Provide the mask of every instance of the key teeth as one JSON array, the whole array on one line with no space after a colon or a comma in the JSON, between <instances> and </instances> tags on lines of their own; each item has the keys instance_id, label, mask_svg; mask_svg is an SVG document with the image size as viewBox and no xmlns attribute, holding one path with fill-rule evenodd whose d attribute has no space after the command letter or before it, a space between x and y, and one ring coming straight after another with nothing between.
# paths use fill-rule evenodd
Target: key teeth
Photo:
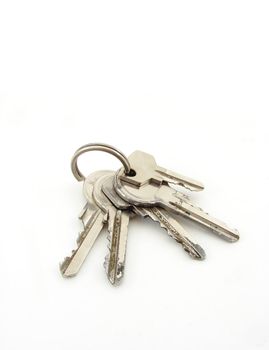
<instances>
[{"instance_id":1,"label":"key teeth","mask_svg":"<svg viewBox=\"0 0 269 350\"><path fill-rule=\"evenodd\" d=\"M109 282L113 285L119 285L123 277L124 273L124 265L122 263L118 264L117 271L117 275L115 279L112 279L108 274L109 260L110 256L108 253L105 257L104 264L103 264L105 271L106 271Z\"/></svg>"},{"instance_id":2,"label":"key teeth","mask_svg":"<svg viewBox=\"0 0 269 350\"><path fill-rule=\"evenodd\" d=\"M78 245L82 242L83 238L83 231L81 231L78 235L78 236L76 240L77 245Z\"/></svg>"},{"instance_id":3,"label":"key teeth","mask_svg":"<svg viewBox=\"0 0 269 350\"><path fill-rule=\"evenodd\" d=\"M120 263L118 263L117 268L117 275L112 277L109 273L109 267L110 253L108 253L105 257L105 259L103 265L108 279L110 283L114 286L118 286L121 282L124 275L124 264ZM110 247L109 250L110 252Z\"/></svg>"},{"instance_id":4,"label":"key teeth","mask_svg":"<svg viewBox=\"0 0 269 350\"><path fill-rule=\"evenodd\" d=\"M174 193L174 197L177 198L178 201L179 199L179 203L175 203L176 205L180 205L180 206L182 205L184 201L188 203L188 205L189 205L194 208L197 209L206 214L209 215L209 214L202 209L203 208L197 206L192 203L191 202L189 197L188 196L177 191ZM175 204L173 202L169 202L173 205Z\"/></svg>"},{"instance_id":5,"label":"key teeth","mask_svg":"<svg viewBox=\"0 0 269 350\"><path fill-rule=\"evenodd\" d=\"M104 267L107 274L108 275L109 262L110 258L111 251L112 237L112 232L110 231L109 230L106 238L108 242L107 243L108 254L105 256Z\"/></svg>"},{"instance_id":6,"label":"key teeth","mask_svg":"<svg viewBox=\"0 0 269 350\"><path fill-rule=\"evenodd\" d=\"M74 249L71 251L71 255L64 258L63 262L59 264L60 270L60 271L64 277L71 277L74 275L66 275L65 273L68 268L69 265L72 260L73 257L77 250L78 249Z\"/></svg>"},{"instance_id":7,"label":"key teeth","mask_svg":"<svg viewBox=\"0 0 269 350\"><path fill-rule=\"evenodd\" d=\"M108 254L106 255L110 255L111 251L111 242L110 240L107 244Z\"/></svg>"},{"instance_id":8,"label":"key teeth","mask_svg":"<svg viewBox=\"0 0 269 350\"><path fill-rule=\"evenodd\" d=\"M107 245L108 251L109 251L108 254L106 254L104 262L104 265L103 263L106 273L108 274L109 263L111 251L111 238L110 240L107 236L108 241L109 241Z\"/></svg>"},{"instance_id":9,"label":"key teeth","mask_svg":"<svg viewBox=\"0 0 269 350\"><path fill-rule=\"evenodd\" d=\"M118 265L117 272L117 276L116 278L117 284L120 284L124 275L124 268L125 268L124 264L120 263Z\"/></svg>"},{"instance_id":10,"label":"key teeth","mask_svg":"<svg viewBox=\"0 0 269 350\"><path fill-rule=\"evenodd\" d=\"M117 271L117 275L113 278L112 277L108 275L108 279L110 283L114 286L119 286L121 283L123 279L124 271L124 266L121 265L123 264L119 264L118 267Z\"/></svg>"},{"instance_id":11,"label":"key teeth","mask_svg":"<svg viewBox=\"0 0 269 350\"><path fill-rule=\"evenodd\" d=\"M68 275L65 275L65 273L73 257L77 250L78 249L73 249L71 252L71 256L68 256L64 258L63 262L59 264L60 271L64 277L72 277ZM76 242L78 247L79 247L86 235L84 230L78 234L78 236Z\"/></svg>"},{"instance_id":12,"label":"key teeth","mask_svg":"<svg viewBox=\"0 0 269 350\"><path fill-rule=\"evenodd\" d=\"M82 222L84 230L86 228L87 224L87 215L86 215L88 210L88 206L86 204L84 208L82 211L79 215L78 217L81 222Z\"/></svg>"},{"instance_id":13,"label":"key teeth","mask_svg":"<svg viewBox=\"0 0 269 350\"><path fill-rule=\"evenodd\" d=\"M86 203L81 212L80 212L78 216L79 220L83 221L83 218L88 208L88 204Z\"/></svg>"},{"instance_id":14,"label":"key teeth","mask_svg":"<svg viewBox=\"0 0 269 350\"><path fill-rule=\"evenodd\" d=\"M189 241L191 246L192 245L195 247L192 249L189 247L187 245L184 241L176 238L171 232L165 223L160 220L158 220L155 216L151 216L148 212L146 216L152 217L151 218L152 220L159 223L160 227L164 229L168 234L171 238L175 239L178 243L180 243L185 251L193 258L199 260L204 260L206 256L205 252L201 246L192 242L187 238L185 236L185 239Z\"/></svg>"},{"instance_id":15,"label":"key teeth","mask_svg":"<svg viewBox=\"0 0 269 350\"><path fill-rule=\"evenodd\" d=\"M63 263L62 261L59 265L60 271L63 276L65 276L65 272L68 267L69 263L70 263L71 259L70 257L65 257L63 261Z\"/></svg>"},{"instance_id":16,"label":"key teeth","mask_svg":"<svg viewBox=\"0 0 269 350\"><path fill-rule=\"evenodd\" d=\"M229 242L235 242L239 240L239 234L238 230L234 229L230 229L226 223L220 220L214 219L215 218L210 218L209 213L189 201L185 201L176 193L173 194L177 200L168 202L174 207L180 211L178 213L199 223L205 226L211 230L220 237ZM190 208L194 208L194 214L197 209L196 217L192 217L191 213L192 209ZM208 222L206 222L206 216L209 216ZM201 212L201 219L199 216L199 212Z\"/></svg>"},{"instance_id":17,"label":"key teeth","mask_svg":"<svg viewBox=\"0 0 269 350\"><path fill-rule=\"evenodd\" d=\"M105 259L103 265L107 274L108 271L108 265L109 259L109 255L108 253L105 257Z\"/></svg>"},{"instance_id":18,"label":"key teeth","mask_svg":"<svg viewBox=\"0 0 269 350\"><path fill-rule=\"evenodd\" d=\"M106 238L108 242L107 245L108 250L109 248L109 253L111 251L112 237L112 231L109 230Z\"/></svg>"},{"instance_id":19,"label":"key teeth","mask_svg":"<svg viewBox=\"0 0 269 350\"><path fill-rule=\"evenodd\" d=\"M204 260L206 258L206 254L203 248L198 244L194 244L195 249L195 253L184 244L182 244L184 250L193 258L197 260Z\"/></svg>"}]
</instances>

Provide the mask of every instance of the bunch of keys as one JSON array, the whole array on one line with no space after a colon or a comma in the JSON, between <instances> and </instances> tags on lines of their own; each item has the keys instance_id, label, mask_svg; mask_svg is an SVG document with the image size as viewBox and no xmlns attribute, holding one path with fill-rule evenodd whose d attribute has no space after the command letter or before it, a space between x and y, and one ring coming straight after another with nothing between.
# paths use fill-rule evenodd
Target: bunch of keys
<instances>
[{"instance_id":1,"label":"bunch of keys","mask_svg":"<svg viewBox=\"0 0 269 350\"><path fill-rule=\"evenodd\" d=\"M180 186L191 191L202 191L204 187L202 183L159 166L152 155L137 150L128 158L121 152L112 146L104 144L87 144L76 151L72 159L71 166L73 174L78 181L84 181L83 192L87 202L79 216L83 224L83 230L78 236L76 249L60 264L60 269L63 276L70 277L77 274L103 228L107 225L109 245L104 264L108 279L113 285L117 285L122 280L124 273L129 220L136 215L150 218L161 226L192 258L202 260L206 257L202 247L193 241L180 223L180 218L184 217L196 222L212 231L229 242L234 242L239 239L238 230L229 228L224 222L214 218L190 201L186 195L171 187L170 185L177 185L177 190ZM117 171L97 171L86 177L79 170L77 162L80 155L90 151L104 151L117 157L124 166Z\"/></svg>"}]
</instances>

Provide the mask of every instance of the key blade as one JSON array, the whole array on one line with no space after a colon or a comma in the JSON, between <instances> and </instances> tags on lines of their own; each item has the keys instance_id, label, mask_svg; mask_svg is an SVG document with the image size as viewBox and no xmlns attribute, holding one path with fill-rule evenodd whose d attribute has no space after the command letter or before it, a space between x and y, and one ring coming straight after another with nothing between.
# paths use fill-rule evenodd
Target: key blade
<instances>
[{"instance_id":1,"label":"key blade","mask_svg":"<svg viewBox=\"0 0 269 350\"><path fill-rule=\"evenodd\" d=\"M201 209L190 202L185 200L179 193L173 193L174 200L170 201L170 205L175 208L177 213L182 215L210 229L215 233L216 233L223 238L231 242L236 242L239 238L239 234L238 230L229 228L226 224L219 220L210 216L210 215Z\"/></svg>"},{"instance_id":2,"label":"key blade","mask_svg":"<svg viewBox=\"0 0 269 350\"><path fill-rule=\"evenodd\" d=\"M80 234L77 241L78 245L76 249L72 251L71 257L66 257L60 265L60 271L64 277L71 277L76 275L80 269L89 252L94 244L103 227L103 214L101 210L97 210L88 221L84 229Z\"/></svg>"},{"instance_id":3,"label":"key blade","mask_svg":"<svg viewBox=\"0 0 269 350\"><path fill-rule=\"evenodd\" d=\"M202 247L199 245L193 242L187 237L187 233L177 220L170 215L165 209L155 207L149 208L134 207L134 211L139 215L146 217L150 217L153 221L158 222L160 226L166 230L170 237L171 237L181 244L184 250L193 258L201 260L205 259L206 255Z\"/></svg>"},{"instance_id":4,"label":"key blade","mask_svg":"<svg viewBox=\"0 0 269 350\"><path fill-rule=\"evenodd\" d=\"M204 185L201 182L183 175L177 173L159 166L157 166L155 171L163 178L163 181L176 185L182 186L189 190L194 191L200 191L204 189Z\"/></svg>"},{"instance_id":5,"label":"key blade","mask_svg":"<svg viewBox=\"0 0 269 350\"><path fill-rule=\"evenodd\" d=\"M129 216L127 212L124 212L120 210L114 210L110 209L108 214L109 226L108 225L109 236L108 234L109 246L108 244L109 252L105 258L105 262L104 264L107 276L109 280L112 285L118 285L121 281L123 277L124 273L125 264L126 250L128 231Z\"/></svg>"},{"instance_id":6,"label":"key blade","mask_svg":"<svg viewBox=\"0 0 269 350\"><path fill-rule=\"evenodd\" d=\"M89 206L89 203L86 203L86 204L81 212L78 217L82 222L83 223L83 227L86 228L91 219L95 214L97 209L97 207L94 209Z\"/></svg>"}]
</instances>

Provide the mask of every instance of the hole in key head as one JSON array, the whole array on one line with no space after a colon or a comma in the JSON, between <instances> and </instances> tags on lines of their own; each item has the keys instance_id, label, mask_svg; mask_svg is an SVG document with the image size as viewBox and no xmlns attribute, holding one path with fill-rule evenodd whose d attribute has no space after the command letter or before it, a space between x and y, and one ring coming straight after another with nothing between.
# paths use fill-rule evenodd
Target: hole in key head
<instances>
[{"instance_id":1,"label":"hole in key head","mask_svg":"<svg viewBox=\"0 0 269 350\"><path fill-rule=\"evenodd\" d=\"M136 171L132 169L131 169L129 173L125 175L129 177L134 177L136 175Z\"/></svg>"}]
</instances>

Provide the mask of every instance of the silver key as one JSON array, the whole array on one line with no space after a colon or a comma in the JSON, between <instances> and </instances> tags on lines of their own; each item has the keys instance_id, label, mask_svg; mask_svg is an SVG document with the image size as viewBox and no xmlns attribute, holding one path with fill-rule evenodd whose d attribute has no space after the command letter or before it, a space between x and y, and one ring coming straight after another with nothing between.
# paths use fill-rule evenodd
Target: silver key
<instances>
[{"instance_id":1,"label":"silver key","mask_svg":"<svg viewBox=\"0 0 269 350\"><path fill-rule=\"evenodd\" d=\"M198 181L176 173L170 170L164 168L160 166L158 166L153 156L144 152L140 151L134 151L128 158L132 168L132 172L131 176L126 175L123 168L120 170L118 175L121 180L139 187L149 183L155 183L160 185L166 183L170 183L182 186L190 190L195 191L199 191L205 189L202 183Z\"/></svg>"},{"instance_id":2,"label":"silver key","mask_svg":"<svg viewBox=\"0 0 269 350\"><path fill-rule=\"evenodd\" d=\"M108 224L108 230L109 234L108 236L109 242L108 249L109 247L109 252L105 259L105 264L104 264L109 281L114 285L119 284L124 275L125 261L128 230L128 227L130 215L128 211L123 211L115 207L110 200L106 197L102 191L102 186L104 182L108 176L106 175L101 177L95 182L93 190L93 198L97 205L101 208L104 213L105 222L109 223ZM87 186L87 180L84 185ZM114 172L111 172L113 177Z\"/></svg>"},{"instance_id":3,"label":"silver key","mask_svg":"<svg viewBox=\"0 0 269 350\"><path fill-rule=\"evenodd\" d=\"M87 179L87 188L85 188L85 195L87 199L87 203L82 211L79 216L79 219L82 220L84 228L80 234L77 240L77 248L73 250L71 256L65 258L63 262L60 265L60 271L64 277L71 277L76 275L80 269L87 256L89 252L93 246L104 225L104 213L95 203L92 198L93 188L93 183L101 176L108 173L105 171L99 171L90 175Z\"/></svg>"},{"instance_id":4,"label":"silver key","mask_svg":"<svg viewBox=\"0 0 269 350\"><path fill-rule=\"evenodd\" d=\"M120 171L115 176L114 181L115 179L114 187L117 193L126 201L136 206L151 207L159 206L178 214L182 215L205 226L222 237L232 242L239 240L238 230L230 228L224 223L210 216L200 208L191 203L186 196L178 192L167 185L164 184L148 183L138 188L121 180Z\"/></svg>"},{"instance_id":5,"label":"silver key","mask_svg":"<svg viewBox=\"0 0 269 350\"><path fill-rule=\"evenodd\" d=\"M122 210L132 210L134 213L143 217L150 217L153 221L158 222L160 226L166 229L167 233L179 243L180 243L186 252L192 257L198 259L205 259L205 253L201 246L191 241L187 236L186 232L176 219L172 217L170 213L166 210L162 208L154 207L150 208L146 208L133 206L129 203L123 200L116 192L113 185L114 177L113 175L107 177L105 181L103 182L102 189L104 193L116 207Z\"/></svg>"},{"instance_id":6,"label":"silver key","mask_svg":"<svg viewBox=\"0 0 269 350\"><path fill-rule=\"evenodd\" d=\"M184 229L173 215L179 214L201 224L230 241L235 241L239 238L237 230L231 229L225 224L218 220L211 217L200 208L194 205L187 196L171 188L171 184L182 186L193 191L201 191L204 187L202 183L158 166L153 156L137 150L127 159L125 155L114 147L103 144L87 144L76 151L71 162L72 172L78 181L84 180L84 194L88 200L79 217L82 221L84 228L77 241L77 248L73 251L71 256L66 258L60 266L61 271L64 276L73 276L78 272L104 225L108 224L109 238L109 253L106 258L105 264L107 276L112 284L116 284L122 279L124 271L129 218L134 214L151 218L167 230L168 234L181 244L186 251L192 256L202 260L206 255L200 246L189 239ZM85 179L83 173L79 170L77 162L80 155L91 151L101 151L109 153L120 160L124 168L120 169L115 175L110 171L97 172ZM108 187L106 182L109 178Z\"/></svg>"}]
</instances>

